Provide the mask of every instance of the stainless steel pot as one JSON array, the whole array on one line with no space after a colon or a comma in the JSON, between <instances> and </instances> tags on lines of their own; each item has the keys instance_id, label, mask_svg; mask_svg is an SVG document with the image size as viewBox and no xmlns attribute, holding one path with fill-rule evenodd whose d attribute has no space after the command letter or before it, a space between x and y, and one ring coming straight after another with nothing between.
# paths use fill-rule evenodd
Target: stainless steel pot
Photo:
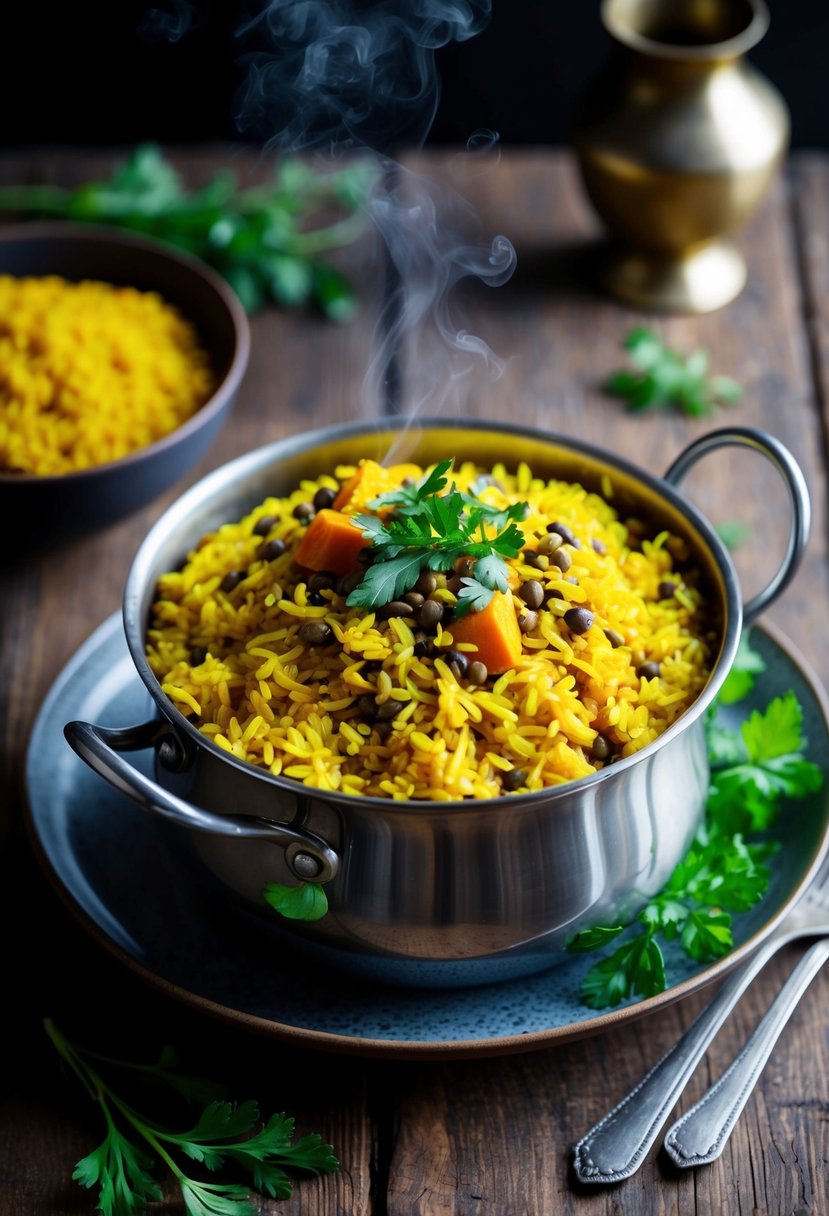
<instances>
[{"instance_id":1,"label":"stainless steel pot","mask_svg":"<svg viewBox=\"0 0 829 1216\"><path fill-rule=\"evenodd\" d=\"M809 536L810 502L803 475L788 450L770 435L743 427L713 431L683 450L661 480L608 453L575 441L515 426L430 419L412 427L388 423L348 425L297 436L250 453L218 469L193 487L161 517L138 549L126 582L122 613L127 640L139 676L156 704L153 721L117 730L73 721L64 728L69 743L88 764L142 807L176 825L214 879L226 905L256 909L263 926L282 929L309 956L392 982L446 986L503 980L546 968L562 957L567 938L588 925L632 915L666 880L687 848L703 813L709 775L703 718L732 663L741 631L783 590L796 570ZM268 495L286 493L300 481L367 456L381 461L393 450L395 458L427 463L450 455L482 464L528 462L537 475L562 477L600 490L602 475L613 478L615 505L633 509L688 539L698 557L722 631L720 650L708 684L693 706L651 746L584 779L543 791L479 801L405 803L320 792L258 769L219 749L196 730L164 695L145 659L145 630L158 576L176 565L203 533L248 511ZM785 558L764 590L743 605L732 560L713 528L676 488L688 469L706 453L730 445L752 448L768 459L785 481L791 501L791 526ZM267 883L291 885L310 880L324 885L330 909L315 922L286 921L265 903L262 892ZM154 748L156 780L143 775L121 753Z\"/></svg>"}]
</instances>

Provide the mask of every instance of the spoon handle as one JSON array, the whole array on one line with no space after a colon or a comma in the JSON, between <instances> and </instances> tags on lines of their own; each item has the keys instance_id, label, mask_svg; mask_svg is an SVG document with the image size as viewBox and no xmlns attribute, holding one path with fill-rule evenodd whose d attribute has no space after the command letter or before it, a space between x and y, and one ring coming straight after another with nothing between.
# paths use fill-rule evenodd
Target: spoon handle
<instances>
[{"instance_id":1,"label":"spoon handle","mask_svg":"<svg viewBox=\"0 0 829 1216\"><path fill-rule=\"evenodd\" d=\"M829 957L829 939L823 939L807 951L730 1067L697 1104L673 1124L666 1137L665 1150L677 1166L687 1168L709 1163L719 1157L781 1033L805 991Z\"/></svg>"},{"instance_id":2,"label":"spoon handle","mask_svg":"<svg viewBox=\"0 0 829 1216\"><path fill-rule=\"evenodd\" d=\"M771 936L757 952L730 977L681 1037L635 1087L574 1146L573 1168L576 1176L583 1183L604 1184L624 1180L636 1172L656 1138L668 1115L712 1040L741 995L765 964L784 943L785 937Z\"/></svg>"}]
</instances>

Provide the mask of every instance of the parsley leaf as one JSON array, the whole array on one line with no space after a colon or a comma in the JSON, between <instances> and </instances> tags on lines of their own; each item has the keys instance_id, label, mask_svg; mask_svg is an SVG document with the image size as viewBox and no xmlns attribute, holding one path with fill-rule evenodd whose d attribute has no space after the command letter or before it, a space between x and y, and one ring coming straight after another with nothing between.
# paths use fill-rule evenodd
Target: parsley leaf
<instances>
[{"instance_id":1,"label":"parsley leaf","mask_svg":"<svg viewBox=\"0 0 829 1216\"><path fill-rule=\"evenodd\" d=\"M766 666L760 654L751 647L747 633L743 633L740 638L734 661L719 691L717 698L720 704L730 705L744 698L754 686L754 677L764 671Z\"/></svg>"},{"instance_id":2,"label":"parsley leaf","mask_svg":"<svg viewBox=\"0 0 829 1216\"><path fill-rule=\"evenodd\" d=\"M613 1006L633 996L645 997L664 990L666 980L659 940L676 941L684 953L700 963L727 955L733 944L733 916L753 908L765 895L770 881L769 860L779 847L775 840L757 836L774 825L783 798L797 799L820 788L824 777L819 767L804 756L803 711L793 691L772 699L763 711L749 712L737 731L720 727L713 715L706 726L711 774L705 819L688 851L658 895L651 899L631 925L595 926L581 931L567 945L572 952L602 949L615 939L628 935L613 951L588 970L582 985L583 1000L595 1009ZM755 676L765 667L761 657L742 639L724 704L733 702L750 690Z\"/></svg>"},{"instance_id":3,"label":"parsley leaf","mask_svg":"<svg viewBox=\"0 0 829 1216\"><path fill-rule=\"evenodd\" d=\"M626 399L630 412L642 412L652 408L674 406L687 415L697 417L709 415L717 405L731 405L740 399L742 391L738 383L727 376L708 376L709 358L707 352L698 349L685 359L662 342L657 335L645 328L639 327L630 331L622 343L637 371L622 369L613 373L604 384L605 393Z\"/></svg>"},{"instance_id":4,"label":"parsley leaf","mask_svg":"<svg viewBox=\"0 0 829 1216\"><path fill-rule=\"evenodd\" d=\"M646 933L620 946L609 956L594 966L585 979L582 990L585 1003L595 1009L616 1006L622 1000L634 995L645 997L655 995L665 989L665 973L664 958L660 947L652 934Z\"/></svg>"},{"instance_id":5,"label":"parsley leaf","mask_svg":"<svg viewBox=\"0 0 829 1216\"><path fill-rule=\"evenodd\" d=\"M386 519L364 514L355 516L355 523L363 530L372 553L372 563L347 599L347 605L371 609L396 600L410 590L423 570L448 570L464 555L475 559L474 576L464 576L455 608L456 617L485 608L495 591L508 589L508 570L504 559L517 556L526 542L517 521L526 518L527 503L515 503L504 509L492 508L473 495L459 492L454 484L446 489L453 460L441 461L414 486L403 486L379 495L367 505L374 510L393 508L393 514Z\"/></svg>"},{"instance_id":6,"label":"parsley leaf","mask_svg":"<svg viewBox=\"0 0 829 1216\"><path fill-rule=\"evenodd\" d=\"M356 304L353 289L345 277L322 256L329 250L351 244L365 228L364 209L377 173L368 162L356 162L329 173L319 172L295 158L279 162L269 184L240 189L233 173L220 173L200 189L187 190L176 170L155 143L142 143L106 180L89 182L70 190L44 185L0 188L0 210L108 225L145 234L199 258L211 265L232 285L247 311L254 313L270 300L288 309L314 304L332 321L345 321L353 315Z\"/></svg>"},{"instance_id":7,"label":"parsley leaf","mask_svg":"<svg viewBox=\"0 0 829 1216\"><path fill-rule=\"evenodd\" d=\"M315 921L325 916L328 910L328 900L323 886L318 883L304 882L294 886L287 886L276 883L267 884L263 891L264 898L269 905L287 919L306 921Z\"/></svg>"},{"instance_id":8,"label":"parsley leaf","mask_svg":"<svg viewBox=\"0 0 829 1216\"><path fill-rule=\"evenodd\" d=\"M187 1216L255 1216L261 1207L251 1201L251 1186L237 1182L203 1182L187 1175L173 1155L174 1151L212 1171L233 1164L251 1175L251 1185L260 1193L273 1199L287 1199L292 1193L292 1183L284 1167L318 1173L339 1169L332 1147L314 1133L294 1141L294 1120L283 1113L273 1115L263 1124L255 1101L237 1105L221 1100L209 1102L191 1129L177 1133L144 1116L133 1103L127 1103L91 1064L96 1057L64 1036L49 1018L43 1027L61 1058L69 1065L104 1116L108 1133L101 1145L77 1163L72 1177L87 1189L98 1188L98 1211L104 1216L134 1216L150 1203L163 1201L162 1190L148 1171L162 1161L178 1183ZM128 1065L121 1061L109 1061L138 1073L157 1071L154 1067Z\"/></svg>"}]
</instances>

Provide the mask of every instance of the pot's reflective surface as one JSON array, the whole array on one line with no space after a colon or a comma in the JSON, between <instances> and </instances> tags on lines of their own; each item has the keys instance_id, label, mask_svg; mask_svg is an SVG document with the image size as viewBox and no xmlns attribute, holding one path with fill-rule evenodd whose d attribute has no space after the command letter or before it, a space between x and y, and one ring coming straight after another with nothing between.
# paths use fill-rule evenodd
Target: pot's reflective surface
<instances>
[{"instance_id":1,"label":"pot's reflective surface","mask_svg":"<svg viewBox=\"0 0 829 1216\"><path fill-rule=\"evenodd\" d=\"M742 620L741 600L729 556L711 527L671 485L595 448L517 427L429 420L418 427L345 426L286 440L238 459L199 482L159 520L136 554L125 589L124 622L132 658L158 709L161 726L155 733L157 790L127 793L190 830L177 834L211 875L220 900L255 911L258 925L290 935L322 959L390 981L409 984L458 985L510 978L549 966L561 957L569 936L588 925L630 915L665 882L686 849L703 813L708 777L703 720L736 652ZM270 493L283 493L301 480L366 457L429 463L450 455L487 466L528 462L537 476L557 476L600 490L603 476L611 478L619 512L634 511L689 540L702 571L714 618L721 622L721 645L709 683L692 707L652 745L582 780L535 793L456 803L401 802L319 792L256 768L218 749L185 720L161 691L143 656L146 624L158 574L173 567L206 531L247 511ZM268 907L261 892L269 882L293 885L319 865L330 909L319 921L289 923ZM809 509L796 474L789 474L795 518L786 578L799 560ZM86 754L84 758L122 789L131 785L126 761L120 770ZM763 439L730 431L722 441L763 447ZM202 808L182 817L180 807Z\"/></svg>"}]
</instances>

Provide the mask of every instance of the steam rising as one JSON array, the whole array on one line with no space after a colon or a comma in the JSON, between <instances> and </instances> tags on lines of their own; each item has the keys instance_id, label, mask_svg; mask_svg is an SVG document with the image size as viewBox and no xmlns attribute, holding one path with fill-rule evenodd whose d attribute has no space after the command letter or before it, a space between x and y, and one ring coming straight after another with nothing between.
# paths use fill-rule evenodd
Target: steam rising
<instances>
[{"instance_id":1,"label":"steam rising","mask_svg":"<svg viewBox=\"0 0 829 1216\"><path fill-rule=\"evenodd\" d=\"M254 37L259 49L247 55L248 75L241 96L240 128L269 133L265 147L291 149L361 147L388 154L401 145L421 147L432 124L439 99L439 85L434 52L452 41L463 41L476 35L489 20L489 0L366 0L271 0L239 30L243 41Z\"/></svg>"},{"instance_id":2,"label":"steam rising","mask_svg":"<svg viewBox=\"0 0 829 1216\"><path fill-rule=\"evenodd\" d=\"M238 129L262 139L265 149L287 155L305 152L327 157L351 154L374 157L378 167L377 184L366 211L385 243L389 259L387 289L376 354L366 374L365 406L379 394L387 411L412 414L426 406L436 412L450 402L461 409L460 384L469 388L470 374L497 377L504 366L484 340L464 327L452 292L460 280L471 276L492 287L506 283L516 266L515 251L505 235L483 240L471 208L446 186L404 169L394 158L396 152L421 148L431 127L441 93L434 55L439 48L474 37L488 23L491 0L252 0L238 30L246 75L238 99ZM194 6L186 0L167 0L169 37L178 37ZM498 141L492 132L478 132L470 138L470 156L485 156ZM156 28L163 28L160 10L153 9ZM404 386L399 367L404 361L407 372Z\"/></svg>"},{"instance_id":3,"label":"steam rising","mask_svg":"<svg viewBox=\"0 0 829 1216\"><path fill-rule=\"evenodd\" d=\"M453 290L461 279L472 277L493 288L506 282L515 270L516 258L513 245L502 235L489 242L473 239L479 226L470 207L447 186L387 162L385 175L386 187L371 203L368 210L386 245L393 272L384 312L382 338L366 376L365 398L384 397L390 412L418 413L423 407L436 412L450 405L460 409L460 386L473 371L492 379L499 377L504 365L482 338L465 329L457 316ZM405 402L395 399L395 383L389 383L389 368L394 369L396 352L403 350L408 370Z\"/></svg>"}]
</instances>

